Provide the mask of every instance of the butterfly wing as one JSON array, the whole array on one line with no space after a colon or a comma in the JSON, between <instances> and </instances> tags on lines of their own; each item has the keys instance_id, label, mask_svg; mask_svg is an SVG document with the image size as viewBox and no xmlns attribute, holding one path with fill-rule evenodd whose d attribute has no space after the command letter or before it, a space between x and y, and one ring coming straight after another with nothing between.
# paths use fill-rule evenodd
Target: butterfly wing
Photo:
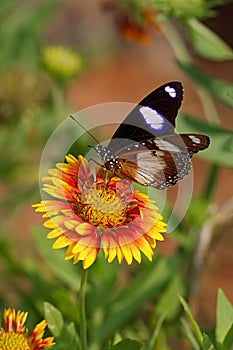
<instances>
[{"instance_id":1,"label":"butterfly wing","mask_svg":"<svg viewBox=\"0 0 233 350\"><path fill-rule=\"evenodd\" d=\"M112 171L118 176L143 185L155 187L159 189L163 189L174 184L188 173L191 167L190 160L193 154L208 147L209 143L209 139L207 136L195 134L186 134L180 135L175 133L175 119L183 99L183 88L180 82L174 81L165 84L156 89L143 99L129 114L115 132L107 148L100 145L94 148L104 161L104 167L108 170Z\"/></svg>"},{"instance_id":2,"label":"butterfly wing","mask_svg":"<svg viewBox=\"0 0 233 350\"><path fill-rule=\"evenodd\" d=\"M113 168L114 173L121 178L125 178L143 185L150 186L161 189L171 186L188 174L191 166L190 159L193 154L208 147L209 143L209 139L206 135L192 134L173 134L171 135L166 135L162 137L152 138L141 142L139 146L138 144L131 145L131 149L122 149ZM107 169L109 165L107 161L106 165Z\"/></svg>"},{"instance_id":3,"label":"butterfly wing","mask_svg":"<svg viewBox=\"0 0 233 350\"><path fill-rule=\"evenodd\" d=\"M183 92L182 83L175 81L165 84L154 90L141 101L129 114L115 132L112 139L120 138L123 139L129 139L139 141L158 135L174 133L175 119L183 99ZM111 141L109 146L111 149Z\"/></svg>"}]
</instances>

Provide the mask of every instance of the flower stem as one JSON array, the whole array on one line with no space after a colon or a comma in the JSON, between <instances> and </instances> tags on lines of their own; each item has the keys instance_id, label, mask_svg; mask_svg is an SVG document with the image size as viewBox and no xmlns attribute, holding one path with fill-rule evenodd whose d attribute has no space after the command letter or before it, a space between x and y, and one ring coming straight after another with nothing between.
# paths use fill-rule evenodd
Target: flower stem
<instances>
[{"instance_id":1,"label":"flower stem","mask_svg":"<svg viewBox=\"0 0 233 350\"><path fill-rule=\"evenodd\" d=\"M52 94L53 106L55 112L56 120L60 123L61 121L67 113L66 103L65 98L65 86L64 86L57 82L58 83L54 83L52 90Z\"/></svg>"},{"instance_id":2,"label":"flower stem","mask_svg":"<svg viewBox=\"0 0 233 350\"><path fill-rule=\"evenodd\" d=\"M79 305L80 325L80 350L87 350L87 337L86 318L85 300L86 292L86 287L88 270L86 269L82 269L82 273L81 278L79 296Z\"/></svg>"},{"instance_id":3,"label":"flower stem","mask_svg":"<svg viewBox=\"0 0 233 350\"><path fill-rule=\"evenodd\" d=\"M162 32L166 38L173 50L177 59L182 62L188 63L192 63L192 59L185 45L180 37L176 31L176 30L172 24L167 19L163 19L160 24Z\"/></svg>"},{"instance_id":4,"label":"flower stem","mask_svg":"<svg viewBox=\"0 0 233 350\"><path fill-rule=\"evenodd\" d=\"M219 170L219 169L218 165L214 164L211 164L210 171L209 170L209 175L207 178L207 179L204 190L203 191L203 197L209 200L211 200L213 196L216 186L216 182L218 178Z\"/></svg>"}]
</instances>

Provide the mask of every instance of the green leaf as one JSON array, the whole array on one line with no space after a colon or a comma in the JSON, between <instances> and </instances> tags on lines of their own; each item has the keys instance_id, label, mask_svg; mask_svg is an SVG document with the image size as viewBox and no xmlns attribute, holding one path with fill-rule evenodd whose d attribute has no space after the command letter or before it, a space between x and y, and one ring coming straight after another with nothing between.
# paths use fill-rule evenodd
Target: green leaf
<instances>
[{"instance_id":1,"label":"green leaf","mask_svg":"<svg viewBox=\"0 0 233 350\"><path fill-rule=\"evenodd\" d=\"M160 314L165 314L167 320L170 320L176 316L180 308L180 304L177 295L182 295L184 292L184 282L181 277L181 276L177 275L172 279L170 283L161 295L160 299L157 303L156 311Z\"/></svg>"},{"instance_id":2,"label":"green leaf","mask_svg":"<svg viewBox=\"0 0 233 350\"><path fill-rule=\"evenodd\" d=\"M203 340L203 336L201 331L199 327L192 314L188 305L184 299L180 296L179 297L180 301L184 309L186 315L191 325L193 332L194 333L196 338L199 345L202 346Z\"/></svg>"},{"instance_id":3,"label":"green leaf","mask_svg":"<svg viewBox=\"0 0 233 350\"><path fill-rule=\"evenodd\" d=\"M75 310L77 307L74 301L72 300L69 292L65 290L56 289L52 296L57 306L62 313L64 317L65 318L76 323L78 322L78 318L79 314L78 309L75 313Z\"/></svg>"},{"instance_id":4,"label":"green leaf","mask_svg":"<svg viewBox=\"0 0 233 350\"><path fill-rule=\"evenodd\" d=\"M218 61L229 60L233 59L233 53L230 47L215 33L210 29L196 19L193 18L188 21L187 26L187 31L193 46L196 52L201 56L207 59Z\"/></svg>"},{"instance_id":5,"label":"green leaf","mask_svg":"<svg viewBox=\"0 0 233 350\"><path fill-rule=\"evenodd\" d=\"M233 325L233 307L230 303L221 289L220 288L218 292L217 306L217 310L216 331L216 339L218 343L223 344L225 339L227 336L229 331L232 329Z\"/></svg>"},{"instance_id":6,"label":"green leaf","mask_svg":"<svg viewBox=\"0 0 233 350\"><path fill-rule=\"evenodd\" d=\"M123 350L127 349L132 350L141 350L143 349L143 345L137 341L128 339L124 339L115 345L111 348L109 349L114 350Z\"/></svg>"},{"instance_id":7,"label":"green leaf","mask_svg":"<svg viewBox=\"0 0 233 350\"><path fill-rule=\"evenodd\" d=\"M216 350L215 346L214 346L209 337L206 333L203 333L203 350Z\"/></svg>"},{"instance_id":8,"label":"green leaf","mask_svg":"<svg viewBox=\"0 0 233 350\"><path fill-rule=\"evenodd\" d=\"M156 326L153 333L151 338L149 342L148 349L148 350L152 350L155 349L155 345L161 330L165 317L165 316L163 313L158 320L156 324Z\"/></svg>"},{"instance_id":9,"label":"green leaf","mask_svg":"<svg viewBox=\"0 0 233 350\"><path fill-rule=\"evenodd\" d=\"M44 307L45 319L46 319L48 323L48 327L53 335L55 336L53 337L57 337L60 335L63 328L64 324L63 318L61 312L51 304L47 302L44 302Z\"/></svg>"},{"instance_id":10,"label":"green leaf","mask_svg":"<svg viewBox=\"0 0 233 350\"><path fill-rule=\"evenodd\" d=\"M189 326L188 322L183 318L181 318L181 323L184 329L185 334L187 339L188 339L194 350L200 350L200 347L192 331Z\"/></svg>"},{"instance_id":11,"label":"green leaf","mask_svg":"<svg viewBox=\"0 0 233 350\"><path fill-rule=\"evenodd\" d=\"M64 326L61 333L60 332L60 336L55 339L55 346L53 346L53 350L65 350L63 349L75 350L80 349L80 341L73 323L71 323L69 324Z\"/></svg>"},{"instance_id":12,"label":"green leaf","mask_svg":"<svg viewBox=\"0 0 233 350\"><path fill-rule=\"evenodd\" d=\"M230 82L226 82L222 80L213 78L209 76L209 75L205 73L196 66L192 64L179 61L178 60L178 64L181 69L195 82L220 101L229 106L229 107L233 107L233 86Z\"/></svg>"},{"instance_id":13,"label":"green leaf","mask_svg":"<svg viewBox=\"0 0 233 350\"><path fill-rule=\"evenodd\" d=\"M199 156L217 165L229 167L233 167L233 159L232 155L233 149L233 135L232 131L229 131L215 125L209 124L204 121L196 119L193 117L183 113L177 121L177 129L181 133L197 133L204 134L210 137L210 146L205 150L198 153Z\"/></svg>"}]
</instances>

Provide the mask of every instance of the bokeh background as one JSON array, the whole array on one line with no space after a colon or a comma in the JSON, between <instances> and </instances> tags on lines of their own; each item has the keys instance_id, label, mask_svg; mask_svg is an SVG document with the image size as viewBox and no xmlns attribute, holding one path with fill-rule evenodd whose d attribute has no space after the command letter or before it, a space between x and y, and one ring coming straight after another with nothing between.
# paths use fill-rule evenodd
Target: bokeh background
<instances>
[{"instance_id":1,"label":"bokeh background","mask_svg":"<svg viewBox=\"0 0 233 350\"><path fill-rule=\"evenodd\" d=\"M45 143L55 128L70 114L87 107L106 102L131 102L136 103L152 90L168 81L175 80L182 81L184 88L184 100L181 111L207 122L207 117L200 98L200 87L177 63L177 55L159 23L155 22L147 28L141 37L134 28L134 22L128 23L122 13L132 14L123 7L117 18L115 5L98 0L74 1L11 1L1 3L0 16L1 21L0 36L1 45L0 60L0 147L1 151L0 174L1 213L0 258L0 314L4 307L12 306L32 309L31 319L35 318L42 312L40 302L49 298L44 290L39 298L40 291L33 297L33 286L37 277L50 285L53 292L60 277L51 267L47 270L48 261L40 251L37 235L34 228L43 225L39 215L30 206L41 199L38 184L38 172L40 159ZM198 282L198 287L190 301L197 319L204 328L212 327L215 321L215 312L217 291L220 286L233 304L232 254L233 238L232 220L226 224L216 228L220 231L204 259ZM190 55L193 64L214 79L218 79L233 84L233 70L232 59L212 59L204 57L196 51L182 21L171 18L171 22ZM232 217L232 170L224 160L222 165L217 164L216 176L208 207L212 216L217 216L219 212L228 212ZM231 1L215 8L215 14L201 20L231 47L233 43L232 13L233 3ZM211 171L212 164L207 158L193 157L194 183L194 198L202 197ZM233 131L232 108L215 98L214 103L219 116L217 128ZM167 259L177 253L177 242L170 234L165 243L158 246L158 253ZM133 268L124 267L118 277L119 287L124 287L135 272ZM72 72L72 57L65 53L60 63L56 51L51 50L58 46L75 54L77 60ZM170 189L169 193L171 200L175 195L175 189ZM46 59L45 51L50 47L50 56ZM198 216L201 212L193 210L191 215ZM230 96L233 101L233 88L230 89ZM50 249L50 255L56 254ZM150 308L149 301L146 307Z\"/></svg>"}]
</instances>

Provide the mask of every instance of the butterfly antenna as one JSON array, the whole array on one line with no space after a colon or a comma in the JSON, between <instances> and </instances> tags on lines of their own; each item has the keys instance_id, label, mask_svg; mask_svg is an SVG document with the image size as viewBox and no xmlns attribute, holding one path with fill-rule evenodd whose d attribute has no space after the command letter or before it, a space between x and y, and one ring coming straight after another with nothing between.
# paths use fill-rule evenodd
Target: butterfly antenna
<instances>
[{"instance_id":1,"label":"butterfly antenna","mask_svg":"<svg viewBox=\"0 0 233 350\"><path fill-rule=\"evenodd\" d=\"M75 119L73 115L70 115L70 118L76 122L83 130L85 130L86 133L95 140L98 145L99 143L99 142L95 136L87 129L76 119Z\"/></svg>"}]
</instances>

